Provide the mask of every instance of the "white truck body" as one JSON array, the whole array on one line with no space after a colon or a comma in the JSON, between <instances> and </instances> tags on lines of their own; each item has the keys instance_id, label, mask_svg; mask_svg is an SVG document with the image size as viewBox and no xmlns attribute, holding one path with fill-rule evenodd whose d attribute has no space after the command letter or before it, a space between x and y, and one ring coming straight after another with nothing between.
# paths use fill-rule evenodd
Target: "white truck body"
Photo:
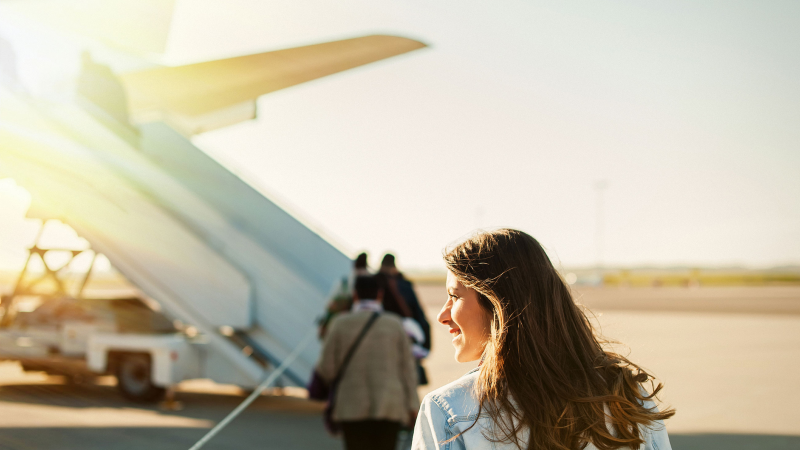
<instances>
[{"instance_id":1,"label":"white truck body","mask_svg":"<svg viewBox=\"0 0 800 450\"><path fill-rule=\"evenodd\" d=\"M86 354L87 368L95 373L104 373L108 370L109 362L109 355L115 352L145 353L150 355L152 362L151 379L156 386L165 387L171 386L182 380L197 378L206 378L203 365L205 361L204 354L204 349L188 341L183 335L131 335L109 334L95 334L90 337ZM232 383L230 379L219 379L220 382Z\"/></svg>"}]
</instances>

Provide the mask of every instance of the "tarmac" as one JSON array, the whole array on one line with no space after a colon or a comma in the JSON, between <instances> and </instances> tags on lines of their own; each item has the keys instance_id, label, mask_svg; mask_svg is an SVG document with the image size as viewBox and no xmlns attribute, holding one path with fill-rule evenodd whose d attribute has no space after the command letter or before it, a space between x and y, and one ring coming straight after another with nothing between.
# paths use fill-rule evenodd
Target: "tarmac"
<instances>
[{"instance_id":1,"label":"tarmac","mask_svg":"<svg viewBox=\"0 0 800 450\"><path fill-rule=\"evenodd\" d=\"M675 417L666 422L673 449L786 450L800 448L800 392L794 387L800 376L800 287L734 288L606 288L584 287L576 289L578 300L590 308L604 336L622 342L615 347L656 375L666 385L660 400L678 410ZM181 411L167 412L154 405L140 405L123 400L117 393L111 378L101 378L98 384L68 385L59 377L22 373L14 363L0 363L0 449L82 450L119 449L173 450L187 449L245 397L238 388L199 381L186 383L176 397L184 405ZM287 389L264 395L204 448L209 449L342 449L341 441L326 434L321 419L322 405L302 399L302 389ZM426 364L431 384L420 389L421 395L462 375L475 365L455 363L447 329L434 325L434 349ZM419 294L432 322L445 298L442 285L418 285Z\"/></svg>"},{"instance_id":2,"label":"tarmac","mask_svg":"<svg viewBox=\"0 0 800 450\"><path fill-rule=\"evenodd\" d=\"M665 385L660 397L664 404L674 407L678 413L665 423L674 449L693 450L800 450L800 392L796 387L800 375L800 285L779 287L635 288L575 287L576 300L589 308L595 325L606 338L618 341L615 349L654 374ZM444 327L434 327L434 347L427 364L432 384L420 390L426 392L455 379L476 365L454 362L449 335ZM434 319L445 298L444 286L419 286L418 290L430 318Z\"/></svg>"}]
</instances>

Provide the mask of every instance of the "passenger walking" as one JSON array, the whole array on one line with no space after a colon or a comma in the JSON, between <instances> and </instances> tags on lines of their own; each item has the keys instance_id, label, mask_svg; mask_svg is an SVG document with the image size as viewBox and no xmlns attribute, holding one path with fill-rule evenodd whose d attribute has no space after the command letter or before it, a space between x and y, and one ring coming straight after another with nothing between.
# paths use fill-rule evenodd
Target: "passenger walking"
<instances>
[{"instance_id":1,"label":"passenger walking","mask_svg":"<svg viewBox=\"0 0 800 450\"><path fill-rule=\"evenodd\" d=\"M354 303L351 313L338 315L330 324L316 372L326 382L334 385L332 419L342 427L346 450L371 449L394 450L400 428L404 425L412 426L419 406L419 401L416 390L417 378L414 359L411 353L410 343L399 317L394 314L384 312L382 305L383 292L377 279L373 276L360 276L355 279ZM347 356L352 350L352 356L346 364Z\"/></svg>"},{"instance_id":2,"label":"passenger walking","mask_svg":"<svg viewBox=\"0 0 800 450\"><path fill-rule=\"evenodd\" d=\"M355 278L359 276L366 276L371 275L368 266L368 257L367 253L363 252L356 257L354 263L354 267L352 279L354 281ZM350 286L353 287L355 283L351 282Z\"/></svg>"},{"instance_id":3,"label":"passenger walking","mask_svg":"<svg viewBox=\"0 0 800 450\"><path fill-rule=\"evenodd\" d=\"M400 316L409 318L413 317L412 311L403 295L400 292L397 285L397 281L394 275L396 271L394 267L394 255L388 254L383 258L380 270L376 275L384 290L384 298L383 303L384 309L388 312L392 312Z\"/></svg>"},{"instance_id":4,"label":"passenger walking","mask_svg":"<svg viewBox=\"0 0 800 450\"><path fill-rule=\"evenodd\" d=\"M412 283L398 269L396 265L396 257L388 252L383 258L378 276L382 278L382 282L388 285L393 289L392 293L400 299L410 314L410 318L421 332L422 336L411 327L407 320L403 320L407 330L414 340L412 351L417 362L419 385L428 385L427 374L421 362L430 353L431 343L430 325L418 299Z\"/></svg>"},{"instance_id":5,"label":"passenger walking","mask_svg":"<svg viewBox=\"0 0 800 450\"><path fill-rule=\"evenodd\" d=\"M361 252L354 261L354 265L353 270L349 277L343 278L338 289L334 294L326 307L325 313L320 319L318 323L318 338L324 338L328 326L331 321L337 314L348 311L352 308L353 302L354 282L357 277L371 275L368 268L368 254Z\"/></svg>"},{"instance_id":6,"label":"passenger walking","mask_svg":"<svg viewBox=\"0 0 800 450\"><path fill-rule=\"evenodd\" d=\"M444 257L447 268L447 299L438 317L439 322L450 329L457 362L480 361L479 367L457 380L428 394L423 400L414 433L412 448L416 450L447 449L521 449L542 450L611 449L622 448L656 450L672 449L662 421L674 415L674 410L659 412L653 400L663 385L655 385L653 376L623 356L603 348L603 340L593 329L583 310L574 302L569 288L556 271L539 243L529 235L510 228L475 235L450 250Z\"/></svg>"}]
</instances>

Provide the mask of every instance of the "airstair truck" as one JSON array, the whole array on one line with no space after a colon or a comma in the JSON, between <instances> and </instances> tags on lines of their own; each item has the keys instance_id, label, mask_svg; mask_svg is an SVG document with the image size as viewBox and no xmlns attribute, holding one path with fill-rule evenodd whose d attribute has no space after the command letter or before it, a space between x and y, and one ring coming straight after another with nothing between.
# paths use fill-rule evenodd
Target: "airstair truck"
<instances>
[{"instance_id":1,"label":"airstair truck","mask_svg":"<svg viewBox=\"0 0 800 450\"><path fill-rule=\"evenodd\" d=\"M211 73L219 73L220 66L156 69L154 73L122 77L121 86L128 93L131 123L120 120L118 105L111 109L90 92L75 97L74 101L35 99L0 87L0 175L12 177L32 194L31 216L61 219L90 243L93 250L106 255L116 269L162 309L165 316L189 324L196 333L124 333L117 330L63 323L50 334L45 357L85 361L87 369L95 373L116 373L121 390L132 398L155 399L163 389L189 378L207 378L252 389L312 331L332 288L350 271L350 260L346 255L227 168L198 149L186 136L192 132L230 123L245 103L265 93L319 76L423 47L419 42L388 36L371 36L334 43L328 50L317 48L269 60L273 65L290 64L265 87L244 76L238 90L228 89L206 106L188 98L199 94L185 91L159 103L156 90L163 88L159 79L191 85ZM316 342L305 349L282 376L283 383L302 386L307 382L320 348ZM3 299L4 316L0 333L14 333L10 342L36 347L38 337L14 324L15 298ZM0 347L1 357L14 358L14 353ZM235 83L238 78L230 76L216 82ZM65 343L65 335L79 342Z\"/></svg>"}]
</instances>

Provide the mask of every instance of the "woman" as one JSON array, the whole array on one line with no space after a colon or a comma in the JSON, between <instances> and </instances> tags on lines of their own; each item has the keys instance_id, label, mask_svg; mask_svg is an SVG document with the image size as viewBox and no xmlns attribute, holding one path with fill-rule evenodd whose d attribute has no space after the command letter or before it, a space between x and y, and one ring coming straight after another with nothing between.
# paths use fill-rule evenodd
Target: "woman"
<instances>
[{"instance_id":1,"label":"woman","mask_svg":"<svg viewBox=\"0 0 800 450\"><path fill-rule=\"evenodd\" d=\"M568 287L556 271L539 243L529 235L511 228L477 234L446 253L448 299L438 317L439 322L450 328L457 362L481 361L479 367L458 380L428 394L422 403L414 434L413 449L519 449L552 450L594 449L607 450L619 448L663 450L671 449L662 421L674 415L673 409L659 412L652 400L662 386L654 386L652 376L624 357L603 348L604 341L596 334L583 311L574 303ZM652 389L650 394L645 389L645 383Z\"/></svg>"}]
</instances>

